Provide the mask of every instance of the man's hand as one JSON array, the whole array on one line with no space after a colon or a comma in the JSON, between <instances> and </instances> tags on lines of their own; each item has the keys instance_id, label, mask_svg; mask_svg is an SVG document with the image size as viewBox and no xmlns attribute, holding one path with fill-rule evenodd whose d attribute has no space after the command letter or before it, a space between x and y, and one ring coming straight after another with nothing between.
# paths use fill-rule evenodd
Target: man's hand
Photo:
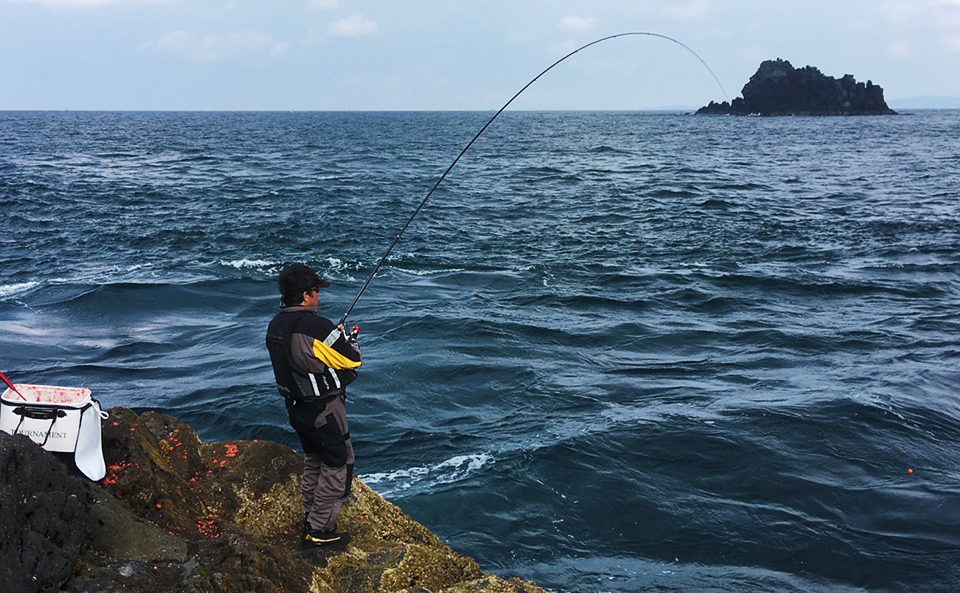
<instances>
[{"instance_id":1,"label":"man's hand","mask_svg":"<svg viewBox=\"0 0 960 593\"><path fill-rule=\"evenodd\" d=\"M347 334L343 325L341 324L337 326L341 333L345 333L346 339L352 342L356 342L357 340L360 329L358 326L353 326L350 332Z\"/></svg>"}]
</instances>

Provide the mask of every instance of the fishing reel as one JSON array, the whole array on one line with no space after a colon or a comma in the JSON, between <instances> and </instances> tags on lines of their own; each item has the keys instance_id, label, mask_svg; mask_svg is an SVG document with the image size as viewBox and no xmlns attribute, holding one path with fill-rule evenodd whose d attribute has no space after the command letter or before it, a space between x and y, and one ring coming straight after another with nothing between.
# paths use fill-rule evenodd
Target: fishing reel
<instances>
[{"instance_id":1,"label":"fishing reel","mask_svg":"<svg viewBox=\"0 0 960 593\"><path fill-rule=\"evenodd\" d=\"M345 334L348 341L356 343L360 329L358 326L353 326L350 331L350 332ZM341 325L341 329L343 329L342 327Z\"/></svg>"}]
</instances>

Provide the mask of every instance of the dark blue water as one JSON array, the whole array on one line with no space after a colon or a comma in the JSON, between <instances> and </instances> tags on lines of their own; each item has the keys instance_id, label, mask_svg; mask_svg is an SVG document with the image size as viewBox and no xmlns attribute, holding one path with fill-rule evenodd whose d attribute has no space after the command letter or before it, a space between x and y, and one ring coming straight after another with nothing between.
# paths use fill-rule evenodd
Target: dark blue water
<instances>
[{"instance_id":1,"label":"dark blue water","mask_svg":"<svg viewBox=\"0 0 960 593\"><path fill-rule=\"evenodd\" d=\"M372 486L489 572L534 579L552 591L935 591L960 589L960 111L923 111L891 118L707 118L671 113L506 113L483 136L423 209L349 319L360 326L364 365L348 402L360 474ZM284 263L304 261L332 280L321 301L327 315L337 320L418 202L490 113L19 113L0 114L0 368L19 382L89 386L104 405L166 411L194 425L206 440L265 438L296 446L274 387L262 335L278 304L274 278Z\"/></svg>"}]
</instances>

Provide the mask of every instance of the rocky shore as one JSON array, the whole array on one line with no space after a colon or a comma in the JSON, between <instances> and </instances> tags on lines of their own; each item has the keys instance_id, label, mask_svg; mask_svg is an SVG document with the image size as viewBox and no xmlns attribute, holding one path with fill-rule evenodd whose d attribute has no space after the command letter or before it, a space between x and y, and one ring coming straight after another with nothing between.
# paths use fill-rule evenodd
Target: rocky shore
<instances>
[{"instance_id":1,"label":"rocky shore","mask_svg":"<svg viewBox=\"0 0 960 593\"><path fill-rule=\"evenodd\" d=\"M170 416L113 408L103 424L103 445L108 475L96 484L84 478L73 468L71 456L46 452L24 436L0 435L0 580L6 593L104 592L145 593L367 593L544 593L537 585L517 579L506 580L483 573L475 561L454 552L430 532L356 479L339 521L339 529L350 531L353 539L346 548L331 550L303 549L299 542L303 516L299 498L300 453L281 445L264 441L202 442L190 427Z\"/></svg>"},{"instance_id":2,"label":"rocky shore","mask_svg":"<svg viewBox=\"0 0 960 593\"><path fill-rule=\"evenodd\" d=\"M866 84L857 81L850 73L839 79L826 76L815 67L809 66L796 70L787 60L765 60L741 91L742 97L735 98L731 103L724 102L720 103L711 102L698 110L696 114L759 115L892 115L897 113L886 105L883 95L883 89L868 80Z\"/></svg>"}]
</instances>

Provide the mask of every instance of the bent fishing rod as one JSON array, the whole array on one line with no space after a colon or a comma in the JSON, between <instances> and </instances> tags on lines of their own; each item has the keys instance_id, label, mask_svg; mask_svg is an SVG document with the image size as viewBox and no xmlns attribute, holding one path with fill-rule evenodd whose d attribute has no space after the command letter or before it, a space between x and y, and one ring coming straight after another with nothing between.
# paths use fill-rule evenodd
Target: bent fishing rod
<instances>
[{"instance_id":1,"label":"bent fishing rod","mask_svg":"<svg viewBox=\"0 0 960 593\"><path fill-rule=\"evenodd\" d=\"M515 94L491 117L461 151L439 178L419 204L376 265L347 310L340 319L338 325L342 326L364 292L401 238L403 234L426 204L431 196L465 154L486 130L512 102L544 75L564 61L583 50L603 42L617 38L631 36L647 36L661 38L679 45L694 55L708 71L717 83L723 93L725 98L729 100L718 78L702 58L689 47L679 41L668 36L649 32L625 32L604 37L586 44L567 54L553 63L532 79Z\"/></svg>"}]
</instances>

